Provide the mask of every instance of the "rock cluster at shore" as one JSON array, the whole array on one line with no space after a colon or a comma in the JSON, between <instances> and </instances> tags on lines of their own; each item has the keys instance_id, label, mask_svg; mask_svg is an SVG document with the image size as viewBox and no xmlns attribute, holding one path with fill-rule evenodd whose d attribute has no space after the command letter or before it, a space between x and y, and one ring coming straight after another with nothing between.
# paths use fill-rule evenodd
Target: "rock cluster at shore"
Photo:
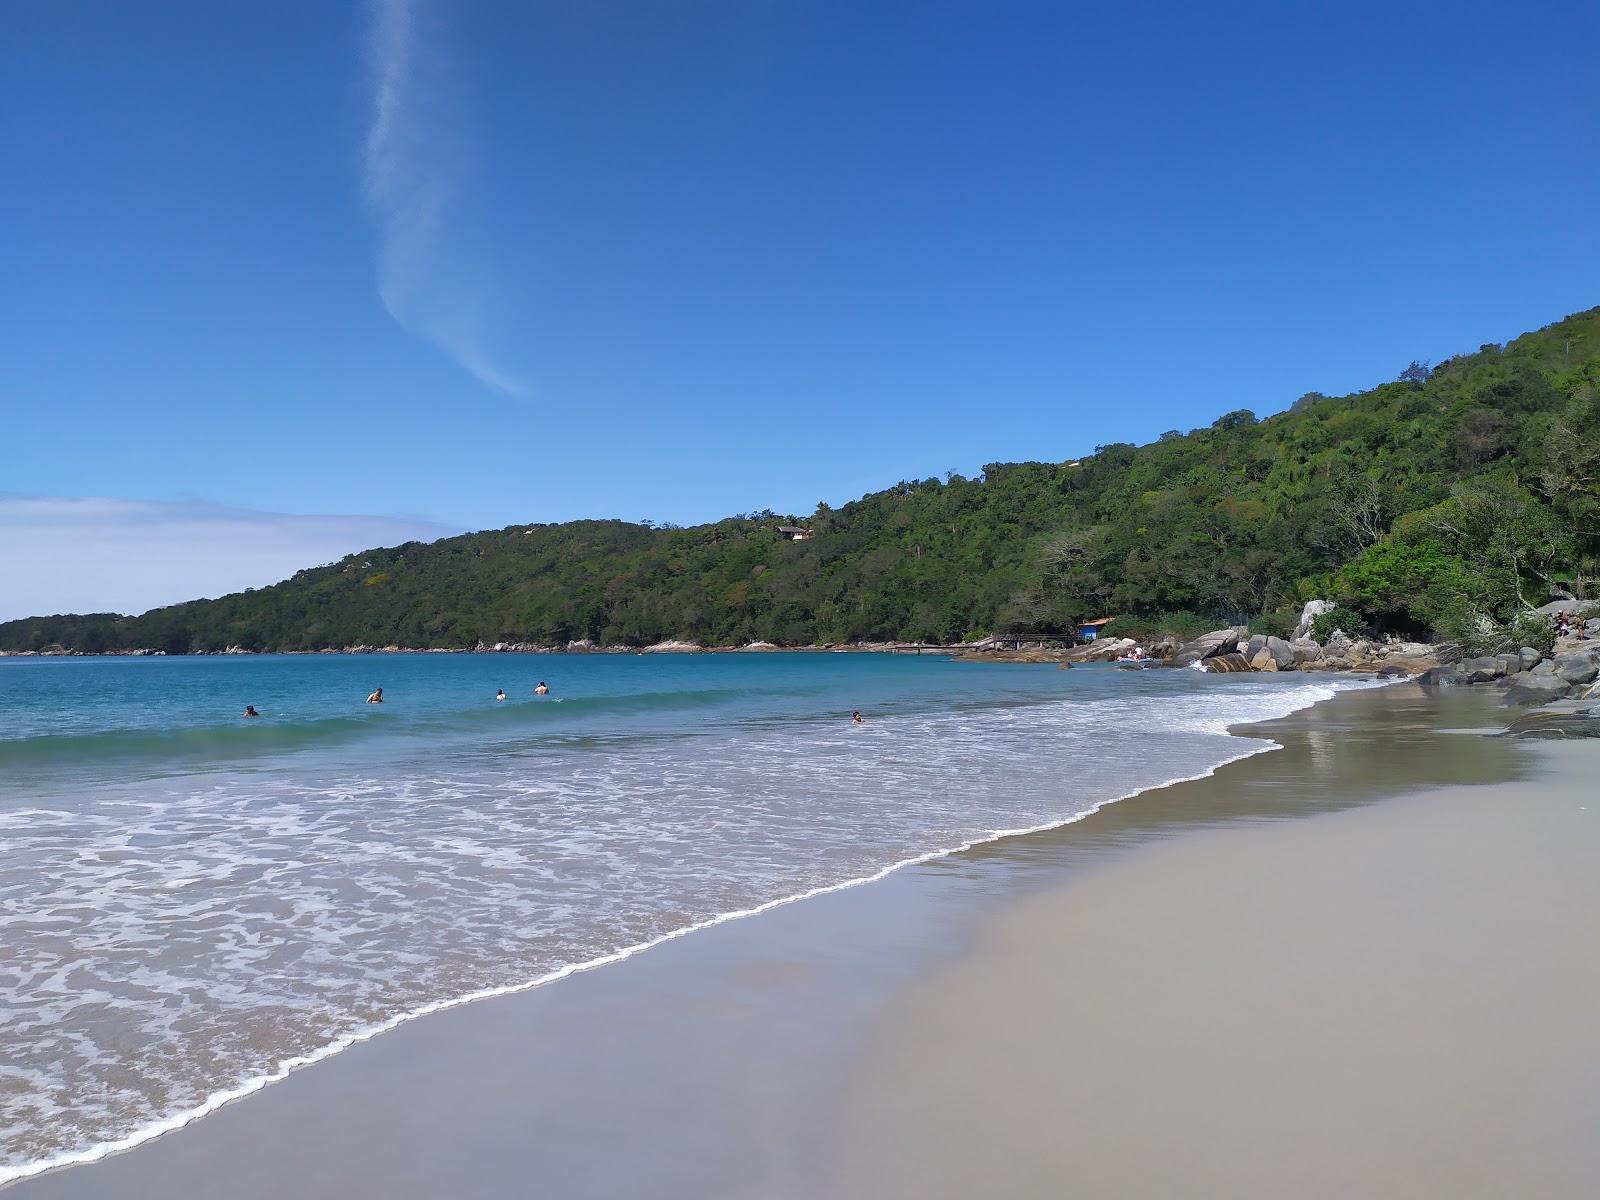
<instances>
[{"instance_id":1,"label":"rock cluster at shore","mask_svg":"<svg viewBox=\"0 0 1600 1200\"><path fill-rule=\"evenodd\" d=\"M1503 706L1538 709L1513 719L1506 732L1508 736L1549 738L1600 737L1600 642L1584 639L1560 638L1549 656L1530 646L1516 652L1464 659L1430 669L1421 680L1425 686L1495 686L1504 689Z\"/></svg>"}]
</instances>

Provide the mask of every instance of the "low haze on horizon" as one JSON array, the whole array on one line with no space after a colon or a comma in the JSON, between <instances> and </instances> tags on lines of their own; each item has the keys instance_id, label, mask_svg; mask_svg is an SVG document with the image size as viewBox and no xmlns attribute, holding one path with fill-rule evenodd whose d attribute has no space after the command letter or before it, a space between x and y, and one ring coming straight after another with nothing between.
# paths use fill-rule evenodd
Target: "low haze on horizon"
<instances>
[{"instance_id":1,"label":"low haze on horizon","mask_svg":"<svg viewBox=\"0 0 1600 1200\"><path fill-rule=\"evenodd\" d=\"M1162 5L817 3L515 4L485 0L213 5L86 2L10 7L0 18L0 142L14 183L0 195L6 340L0 375L12 453L0 482L0 620L62 609L126 611L275 581L302 567L388 541L587 516L695 523L761 507L800 514L909 479L1026 458L1061 462L1109 441L1145 442L1241 408L1276 413L1310 389L1336 395L1391 380L1408 362L1478 349L1600 303L1594 120L1600 88L1587 57L1600 32L1600 8L1559 4Z\"/></svg>"}]
</instances>

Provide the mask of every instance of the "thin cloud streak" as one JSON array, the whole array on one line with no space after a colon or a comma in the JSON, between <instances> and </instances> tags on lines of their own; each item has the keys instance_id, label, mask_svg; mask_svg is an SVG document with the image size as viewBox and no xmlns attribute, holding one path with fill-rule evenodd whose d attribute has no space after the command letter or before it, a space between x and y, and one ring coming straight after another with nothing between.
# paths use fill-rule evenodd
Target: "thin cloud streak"
<instances>
[{"instance_id":1,"label":"thin cloud streak","mask_svg":"<svg viewBox=\"0 0 1600 1200\"><path fill-rule=\"evenodd\" d=\"M419 50L419 10L414 0L373 0L366 47L371 86L371 119L363 159L365 200L378 230L377 279L379 297L398 325L436 345L484 385L511 396L528 399L532 391L524 381L495 362L485 345L482 318L487 286L460 246L451 244L452 222L472 174L459 119L451 120L452 86L438 55L424 56Z\"/></svg>"},{"instance_id":2,"label":"thin cloud streak","mask_svg":"<svg viewBox=\"0 0 1600 1200\"><path fill-rule=\"evenodd\" d=\"M0 621L66 612L143 612L153 607L267 585L289 577L299 570L369 549L414 540L431 541L463 530L427 521L375 516L295 515L203 504L154 502L96 497L44 497L0 494L0 595Z\"/></svg>"}]
</instances>

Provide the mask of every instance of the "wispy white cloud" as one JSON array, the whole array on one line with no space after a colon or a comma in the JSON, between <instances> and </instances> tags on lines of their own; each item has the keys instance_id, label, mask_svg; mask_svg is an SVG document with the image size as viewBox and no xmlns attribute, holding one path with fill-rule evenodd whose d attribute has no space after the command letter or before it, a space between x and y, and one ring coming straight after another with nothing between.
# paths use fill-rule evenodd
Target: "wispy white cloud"
<instances>
[{"instance_id":1,"label":"wispy white cloud","mask_svg":"<svg viewBox=\"0 0 1600 1200\"><path fill-rule=\"evenodd\" d=\"M425 521L365 516L303 516L201 504L164 503L93 497L41 497L0 494L0 620L67 612L141 612L157 606L200 597L210 597L283 580L303 568L338 559L357 551L414 540L433 540L462 530Z\"/></svg>"},{"instance_id":2,"label":"wispy white cloud","mask_svg":"<svg viewBox=\"0 0 1600 1200\"><path fill-rule=\"evenodd\" d=\"M464 247L462 203L473 173L469 141L459 109L461 90L440 50L426 43L421 0L371 0L367 53L371 92L371 119L364 152L364 194L378 232L377 290L385 307L397 324L435 344L484 385L521 399L530 396L528 384L497 361L487 347L484 318L489 289L480 265Z\"/></svg>"}]
</instances>

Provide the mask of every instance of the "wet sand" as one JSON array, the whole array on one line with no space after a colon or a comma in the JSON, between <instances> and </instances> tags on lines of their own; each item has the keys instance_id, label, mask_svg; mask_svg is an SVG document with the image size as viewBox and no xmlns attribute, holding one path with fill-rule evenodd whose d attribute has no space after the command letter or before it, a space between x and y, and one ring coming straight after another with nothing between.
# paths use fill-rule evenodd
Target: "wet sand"
<instances>
[{"instance_id":1,"label":"wet sand","mask_svg":"<svg viewBox=\"0 0 1600 1200\"><path fill-rule=\"evenodd\" d=\"M980 949L933 977L892 1014L842 1110L831 1183L819 1193L839 1197L1209 1197L1568 1198L1600 1196L1600 744L1543 744L1532 783L1444 789L1285 825L1208 832L1150 847L1008 912L985 928Z\"/></svg>"},{"instance_id":2,"label":"wet sand","mask_svg":"<svg viewBox=\"0 0 1600 1200\"><path fill-rule=\"evenodd\" d=\"M1059 830L997 842L862 886L726 924L552 986L432 1015L342 1053L179 1131L115 1157L18 1182L5 1200L56 1197L670 1197L1263 1195L1255 1181L1271 1179L1276 1195L1555 1195L1574 1169L1573 1133L1595 1118L1593 1037L1572 1015L1597 1010L1570 960L1595 946L1594 905L1571 877L1594 866L1592 827L1558 807L1548 781L1497 787L1589 747L1529 748L1458 732L1493 721L1492 697L1403 686L1344 696L1259 730L1286 748L1228 766L1212 778L1142 795ZM1379 1146L1351 1148L1349 1124L1308 1150L1303 1122L1345 1116L1355 1107L1385 1114L1383 1142L1435 1148L1438 1128L1475 1138L1489 1109L1549 1167L1516 1192L1412 1191L1386 1186ZM1448 1049L1455 1069L1421 1081L1359 1072L1340 1018L1349 1010L1372 1032L1368 1057L1399 1063L1412 1043ZM1540 1046L1499 1048L1481 1026L1505 1005ZM1318 1192L1312 1184L1348 1157L1371 1165L1362 1188ZM1568 1122L1530 1126L1518 1113L1546 1111L1547 1091L1575 1101ZM1295 1118L1289 1080L1320 1102ZM1217 1123L1237 1136L1207 1141ZM1372 962L1346 961L1369 946Z\"/></svg>"}]
</instances>

